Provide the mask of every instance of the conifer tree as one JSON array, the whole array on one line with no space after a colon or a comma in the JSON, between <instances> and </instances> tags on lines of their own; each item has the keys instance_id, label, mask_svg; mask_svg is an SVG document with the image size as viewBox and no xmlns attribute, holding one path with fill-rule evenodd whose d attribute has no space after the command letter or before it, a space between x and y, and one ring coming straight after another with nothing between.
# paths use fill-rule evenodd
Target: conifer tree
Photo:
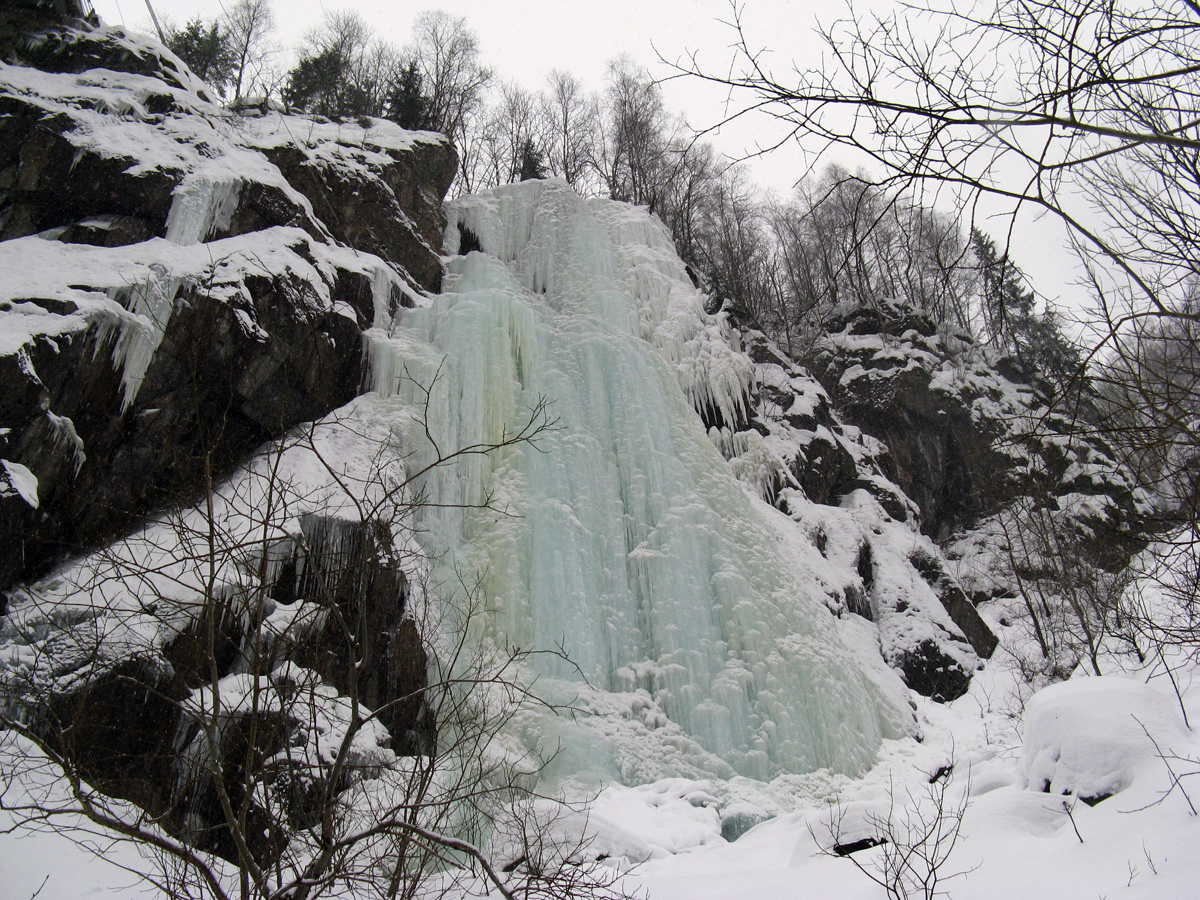
<instances>
[{"instance_id":1,"label":"conifer tree","mask_svg":"<svg viewBox=\"0 0 1200 900\"><path fill-rule=\"evenodd\" d=\"M204 23L200 17L196 16L181 28L175 30L168 35L167 46L181 58L198 77L223 96L232 82L236 63L235 54L229 35L218 22Z\"/></svg>"},{"instance_id":2,"label":"conifer tree","mask_svg":"<svg viewBox=\"0 0 1200 900\"><path fill-rule=\"evenodd\" d=\"M400 71L387 96L385 108L385 117L406 129L419 130L429 130L433 125L429 98L422 93L423 82L416 60L410 60Z\"/></svg>"},{"instance_id":3,"label":"conifer tree","mask_svg":"<svg viewBox=\"0 0 1200 900\"><path fill-rule=\"evenodd\" d=\"M972 246L979 265L981 298L986 328L993 341L1005 351L1017 376L1032 384L1047 383L1058 391L1066 390L1081 377L1082 359L1080 351L1062 332L1057 315L1048 309L1039 315L1036 308L1036 295L1026 286L1023 273L1007 254L998 251L992 238L976 228L972 230Z\"/></svg>"}]
</instances>

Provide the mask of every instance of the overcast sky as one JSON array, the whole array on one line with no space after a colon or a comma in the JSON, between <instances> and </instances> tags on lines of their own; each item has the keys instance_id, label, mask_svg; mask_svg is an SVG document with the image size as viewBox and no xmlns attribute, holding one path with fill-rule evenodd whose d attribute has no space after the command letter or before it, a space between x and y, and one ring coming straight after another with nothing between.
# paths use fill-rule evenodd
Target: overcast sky
<instances>
[{"instance_id":1,"label":"overcast sky","mask_svg":"<svg viewBox=\"0 0 1200 900\"><path fill-rule=\"evenodd\" d=\"M383 38L399 47L409 42L413 18L427 9L437 8L465 18L479 39L482 59L502 78L515 80L531 90L541 88L551 69L568 70L592 89L602 89L606 62L624 53L646 66L657 77L665 77L670 71L659 59L682 60L693 54L716 70L729 60L734 31L722 22L731 16L730 0L453 0L405 3L387 0L275 0L276 40L284 48L295 48L326 12L353 9ZM813 65L820 57L821 45L812 32L815 26L814 3L760 0L743 11L748 32L778 48L773 55L781 66L794 58ZM690 79L666 82L663 87L669 110L682 113L693 127L707 127L720 120L724 98L721 92ZM805 172L798 154L782 153L753 165L754 181L782 191L789 189ZM151 28L145 0L92 0L97 12L109 24L122 23L145 31ZM222 14L222 0L151 0L158 15L179 25L196 15L209 20ZM731 157L750 151L764 135L728 128L712 140ZM837 2L819 5L827 13L838 10Z\"/></svg>"},{"instance_id":2,"label":"overcast sky","mask_svg":"<svg viewBox=\"0 0 1200 900\"><path fill-rule=\"evenodd\" d=\"M602 89L606 63L621 54L629 55L661 79L671 72L659 59L684 60L694 53L704 67L719 72L728 62L735 33L724 21L732 15L729 0L435 0L414 3L384 0L275 0L276 42L285 49L293 50L328 11L355 10L384 39L399 47L409 42L413 18L434 7L464 18L478 37L482 59L502 78L515 80L531 90L543 87L547 73L556 68L571 72L591 89ZM839 2L814 3L809 0L756 0L743 6L743 23L752 42L771 47L769 61L781 75L794 63L803 69L820 65L823 45L814 33L818 15L826 22L846 13ZM1064 250L1061 230L1044 223L1025 222L1014 239L1013 254L1039 291L1062 308L1084 304L1085 296L1071 285L1073 262ZM725 95L692 79L677 79L663 84L668 109L683 114L691 126L704 129L722 119ZM753 181L783 194L808 171L801 152L787 147L748 164ZM728 156L739 157L774 138L767 122L742 120L710 138ZM145 0L92 0L97 13L109 24L123 23L139 30L152 30ZM158 15L179 24L198 15L207 20L221 16L223 0L151 0ZM858 0L856 10L892 7L893 0ZM841 163L853 166L856 161L842 158Z\"/></svg>"}]
</instances>

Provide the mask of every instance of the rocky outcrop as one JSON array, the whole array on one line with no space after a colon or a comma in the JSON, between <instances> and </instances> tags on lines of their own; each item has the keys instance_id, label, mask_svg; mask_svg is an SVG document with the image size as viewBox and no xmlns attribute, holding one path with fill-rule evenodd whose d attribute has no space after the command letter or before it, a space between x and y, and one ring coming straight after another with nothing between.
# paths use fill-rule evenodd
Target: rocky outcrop
<instances>
[{"instance_id":1,"label":"rocky outcrop","mask_svg":"<svg viewBox=\"0 0 1200 900\"><path fill-rule=\"evenodd\" d=\"M811 374L795 364L759 332L744 332L741 339L754 366L753 386L748 399L749 427L742 431L713 427L709 435L728 459L735 474L806 530L829 566L829 587L837 613L858 615L874 623L883 656L901 674L910 688L938 700L953 700L966 690L978 659L991 656L997 641L949 570L934 542L916 532L921 510L889 476L889 449L884 443L841 418L829 393Z\"/></svg>"},{"instance_id":2,"label":"rocky outcrop","mask_svg":"<svg viewBox=\"0 0 1200 900\"><path fill-rule=\"evenodd\" d=\"M1069 503L1075 496L1095 499L1080 508L1080 525L1093 537L1090 543L1097 556L1117 555L1109 563L1120 566L1139 544L1140 501L1131 480L1124 475L1108 445L1091 429L1081 428L1073 415L1051 408L1032 387L1012 382L999 372L994 356L963 333L940 333L934 322L919 309L897 305L841 308L829 323L829 332L804 361L829 394L840 417L886 444L887 453L880 458L883 470L918 506L922 531L941 540L975 525L1023 496L1044 504Z\"/></svg>"},{"instance_id":3,"label":"rocky outcrop","mask_svg":"<svg viewBox=\"0 0 1200 900\"><path fill-rule=\"evenodd\" d=\"M183 63L162 48L114 29L60 27L23 35L0 65L0 267L7 273L0 291L0 368L5 384L0 419L0 589L36 572L48 562L122 531L155 506L187 500L209 478L223 475L259 443L348 402L360 389L365 329L418 291L435 291L440 283L441 199L455 173L454 149L438 135L406 132L380 119L338 124L270 113L246 116L219 109Z\"/></svg>"},{"instance_id":4,"label":"rocky outcrop","mask_svg":"<svg viewBox=\"0 0 1200 900\"><path fill-rule=\"evenodd\" d=\"M747 332L743 336L747 351L756 368L755 385L748 405L753 411L750 427L762 436L785 466L775 480L775 492L786 486L797 487L814 503L836 505L842 497L860 488L868 492L899 522L914 521L918 511L899 487L884 476L882 460L888 448L835 417L834 406L826 390L809 373L796 365L760 333Z\"/></svg>"}]
</instances>

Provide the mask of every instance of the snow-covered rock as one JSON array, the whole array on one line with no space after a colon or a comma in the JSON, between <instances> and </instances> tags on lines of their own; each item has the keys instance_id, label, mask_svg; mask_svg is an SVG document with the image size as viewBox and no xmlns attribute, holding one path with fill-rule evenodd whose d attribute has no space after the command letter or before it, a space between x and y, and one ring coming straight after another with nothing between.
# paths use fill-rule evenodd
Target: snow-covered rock
<instances>
[{"instance_id":1,"label":"snow-covered rock","mask_svg":"<svg viewBox=\"0 0 1200 900\"><path fill-rule=\"evenodd\" d=\"M1146 683L1124 676L1079 677L1047 686L1033 696L1025 708L1025 733L1021 771L1029 790L1072 795L1093 803L1124 790L1132 783L1139 768L1149 761L1166 764L1159 756L1170 757L1188 737L1179 707Z\"/></svg>"},{"instance_id":2,"label":"snow-covered rock","mask_svg":"<svg viewBox=\"0 0 1200 900\"><path fill-rule=\"evenodd\" d=\"M882 469L919 507L921 530L939 540L971 527L1021 497L1033 496L1043 503L1074 494L1097 498L1078 518L1091 535L1094 551L1119 567L1140 547L1141 500L1101 435L1079 422L1087 410L1054 410L1031 386L1014 383L1002 375L992 354L963 333L941 334L932 319L920 310L899 303L876 306L843 306L828 320L828 331L804 361L829 394L841 417L887 444Z\"/></svg>"},{"instance_id":3,"label":"snow-covered rock","mask_svg":"<svg viewBox=\"0 0 1200 900\"><path fill-rule=\"evenodd\" d=\"M712 426L709 433L737 476L764 499L790 515L810 537L829 567L828 583L838 609L867 618L876 624L884 658L902 673L911 689L942 700L954 699L965 690L979 657L990 657L997 640L970 603L935 544L917 530L920 510L885 473L888 447L840 418L823 386L759 333L749 332L741 336L755 373L748 398L749 419L744 431Z\"/></svg>"},{"instance_id":4,"label":"snow-covered rock","mask_svg":"<svg viewBox=\"0 0 1200 900\"><path fill-rule=\"evenodd\" d=\"M151 507L196 491L205 456L218 474L227 472L260 442L346 403L359 392L363 361L363 331L423 290L435 290L440 282L441 199L455 171L455 150L439 135L403 131L387 121L329 123L275 114L239 115L215 105L202 84L166 49L122 30L81 24L26 33L0 65L0 375L0 455L39 488L35 505L7 478L10 490L0 491L0 586L132 524Z\"/></svg>"}]
</instances>

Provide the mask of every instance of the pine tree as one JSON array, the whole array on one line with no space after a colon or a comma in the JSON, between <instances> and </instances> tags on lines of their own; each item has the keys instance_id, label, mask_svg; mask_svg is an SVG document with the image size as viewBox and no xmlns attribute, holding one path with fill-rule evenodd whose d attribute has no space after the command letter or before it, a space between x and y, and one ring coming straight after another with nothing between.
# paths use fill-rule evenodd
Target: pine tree
<instances>
[{"instance_id":1,"label":"pine tree","mask_svg":"<svg viewBox=\"0 0 1200 900\"><path fill-rule=\"evenodd\" d=\"M520 167L517 180L539 179L547 177L547 171L544 159L544 155L531 138L526 138L521 148Z\"/></svg>"},{"instance_id":2,"label":"pine tree","mask_svg":"<svg viewBox=\"0 0 1200 900\"><path fill-rule=\"evenodd\" d=\"M338 47L331 47L316 54L302 58L289 74L283 97L287 106L301 111L332 118L363 116L370 114L369 101L364 91L350 77L348 61Z\"/></svg>"},{"instance_id":3,"label":"pine tree","mask_svg":"<svg viewBox=\"0 0 1200 900\"><path fill-rule=\"evenodd\" d=\"M407 129L418 130L427 130L433 127L429 98L422 93L422 79L416 60L412 60L400 70L399 77L393 84L387 95L384 117Z\"/></svg>"},{"instance_id":4,"label":"pine tree","mask_svg":"<svg viewBox=\"0 0 1200 900\"><path fill-rule=\"evenodd\" d=\"M1006 353L1010 370L1026 383L1047 385L1059 391L1083 386L1081 379L1083 362L1079 348L1063 334L1058 317L1050 308L1038 314L1035 294L1025 286L1024 274L1007 256L997 251L993 239L978 229L972 229L972 245L978 261L981 281L980 290L986 327L991 338Z\"/></svg>"}]
</instances>

